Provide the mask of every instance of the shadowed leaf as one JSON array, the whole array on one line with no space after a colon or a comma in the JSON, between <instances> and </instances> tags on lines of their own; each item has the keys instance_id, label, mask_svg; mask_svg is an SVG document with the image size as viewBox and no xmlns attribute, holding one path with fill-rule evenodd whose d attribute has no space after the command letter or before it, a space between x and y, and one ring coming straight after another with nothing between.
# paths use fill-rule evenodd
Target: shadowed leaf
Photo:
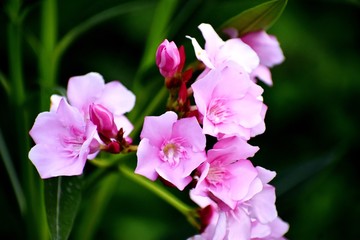
<instances>
[{"instance_id":1,"label":"shadowed leaf","mask_svg":"<svg viewBox=\"0 0 360 240\"><path fill-rule=\"evenodd\" d=\"M227 21L226 23L221 26L221 29L232 28L237 29L240 36L245 34L249 32L257 31L263 29L268 29L271 25L275 23L282 13L287 3L287 0L273 0L261 4L247 10L243 11L243 12Z\"/></svg>"},{"instance_id":2,"label":"shadowed leaf","mask_svg":"<svg viewBox=\"0 0 360 240\"><path fill-rule=\"evenodd\" d=\"M57 240L63 239L67 239L71 231L75 217L79 207L81 199L81 191L82 179L77 176L72 177L59 177L48 179L44 181L45 193L45 202L47 218L50 231L52 239Z\"/></svg>"}]
</instances>

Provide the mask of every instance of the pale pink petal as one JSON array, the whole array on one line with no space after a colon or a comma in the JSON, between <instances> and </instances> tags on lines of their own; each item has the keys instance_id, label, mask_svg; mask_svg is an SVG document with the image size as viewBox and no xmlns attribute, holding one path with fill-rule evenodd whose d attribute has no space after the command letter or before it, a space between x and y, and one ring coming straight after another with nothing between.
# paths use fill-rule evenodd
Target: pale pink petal
<instances>
[{"instance_id":1,"label":"pale pink petal","mask_svg":"<svg viewBox=\"0 0 360 240\"><path fill-rule=\"evenodd\" d=\"M135 173L142 175L153 181L159 176L155 170L155 167L161 163L158 157L158 155L159 149L149 143L149 140L145 138L140 141L137 152L137 159L138 163L136 169L135 168Z\"/></svg>"},{"instance_id":2,"label":"pale pink petal","mask_svg":"<svg viewBox=\"0 0 360 240\"><path fill-rule=\"evenodd\" d=\"M216 54L219 50L224 44L225 43L218 35L211 25L203 23L198 26L206 42L205 45L205 49L207 53L211 56L215 56Z\"/></svg>"},{"instance_id":3,"label":"pale pink petal","mask_svg":"<svg viewBox=\"0 0 360 240\"><path fill-rule=\"evenodd\" d=\"M175 123L173 128L172 135L174 137L179 137L183 138L186 142L186 144L190 146L193 151L198 152L196 151L202 152L205 148L206 143L206 139L204 134L202 134L202 130L200 126L195 117L190 117L192 118L185 118L181 119L176 123Z\"/></svg>"},{"instance_id":4,"label":"pale pink petal","mask_svg":"<svg viewBox=\"0 0 360 240\"><path fill-rule=\"evenodd\" d=\"M95 102L104 106L105 107L116 116L122 115L132 110L135 104L135 95L119 82L117 81L112 81L104 85L101 96L95 101Z\"/></svg>"},{"instance_id":5,"label":"pale pink petal","mask_svg":"<svg viewBox=\"0 0 360 240\"><path fill-rule=\"evenodd\" d=\"M60 102L60 100L64 97L59 95L53 94L52 96L51 94L50 100L51 104L50 102L50 111L56 111Z\"/></svg>"},{"instance_id":6,"label":"pale pink petal","mask_svg":"<svg viewBox=\"0 0 360 240\"><path fill-rule=\"evenodd\" d=\"M281 218L278 217L274 219L269 225L271 228L271 234L270 236L274 239L284 239L286 238L281 238L289 229L289 224L283 221Z\"/></svg>"},{"instance_id":7,"label":"pale pink petal","mask_svg":"<svg viewBox=\"0 0 360 240\"><path fill-rule=\"evenodd\" d=\"M172 131L172 127L175 122L177 121L177 117L176 113L169 111L157 117L149 116L145 117L143 127L140 137L149 139L154 146L161 146L161 145L166 139L170 139Z\"/></svg>"},{"instance_id":8,"label":"pale pink petal","mask_svg":"<svg viewBox=\"0 0 360 240\"><path fill-rule=\"evenodd\" d=\"M271 233L271 227L266 224L261 224L260 222L256 221L254 222L252 222L251 233L251 239L261 239L266 237L270 235Z\"/></svg>"},{"instance_id":9,"label":"pale pink petal","mask_svg":"<svg viewBox=\"0 0 360 240\"><path fill-rule=\"evenodd\" d=\"M66 176L81 175L83 171L84 166L86 162L86 158L70 159L64 159L63 152L57 152L52 146L45 144L38 144L31 149L29 153L29 159L31 159L33 164L34 164L42 179L59 176Z\"/></svg>"},{"instance_id":10,"label":"pale pink petal","mask_svg":"<svg viewBox=\"0 0 360 240\"><path fill-rule=\"evenodd\" d=\"M256 167L256 168L258 172L258 176L261 180L264 183L262 184L266 184L268 183L276 176L276 172L275 171L271 171L259 166Z\"/></svg>"},{"instance_id":11,"label":"pale pink petal","mask_svg":"<svg viewBox=\"0 0 360 240\"><path fill-rule=\"evenodd\" d=\"M230 61L234 61L235 62L239 65L244 68L244 69L247 73L251 73L259 64L259 58L255 51L250 47L238 38L234 39L230 39L226 41L224 45L221 49L216 56L216 60L217 64L214 64L217 66L224 62Z\"/></svg>"},{"instance_id":12,"label":"pale pink petal","mask_svg":"<svg viewBox=\"0 0 360 240\"><path fill-rule=\"evenodd\" d=\"M251 77L256 83L257 78L258 78L263 82L269 86L271 86L273 85L271 73L268 67L265 66L260 64L257 68L252 71L254 72L251 72Z\"/></svg>"},{"instance_id":13,"label":"pale pink petal","mask_svg":"<svg viewBox=\"0 0 360 240\"><path fill-rule=\"evenodd\" d=\"M156 171L160 176L174 185L181 191L192 181L192 179L189 175L190 173L186 176L184 177L182 173L181 169L174 168L170 166L169 165L168 163L164 162L159 165L159 166L155 168Z\"/></svg>"},{"instance_id":14,"label":"pale pink petal","mask_svg":"<svg viewBox=\"0 0 360 240\"><path fill-rule=\"evenodd\" d=\"M210 59L209 55L208 54L205 50L201 48L196 39L189 36L185 36L191 40L195 53L196 56L198 60L204 63L207 67L211 69L215 68L213 64Z\"/></svg>"},{"instance_id":15,"label":"pale pink petal","mask_svg":"<svg viewBox=\"0 0 360 240\"><path fill-rule=\"evenodd\" d=\"M80 110L84 112L87 117L88 114L88 108L90 104L95 102L102 94L103 89L105 84L105 82L103 78L100 74L92 72L85 75L72 77L69 79L67 91L67 96L69 101L71 105L76 107Z\"/></svg>"},{"instance_id":16,"label":"pale pink petal","mask_svg":"<svg viewBox=\"0 0 360 240\"><path fill-rule=\"evenodd\" d=\"M259 31L255 32L251 32L240 38L253 49L254 49L257 54L258 54L260 59L260 63L268 67L272 67L275 65L279 64L284 61L284 56L279 44L275 36L269 35L264 31Z\"/></svg>"},{"instance_id":17,"label":"pale pink petal","mask_svg":"<svg viewBox=\"0 0 360 240\"><path fill-rule=\"evenodd\" d=\"M228 224L227 228L228 234L227 240L247 240L250 238L251 230L251 224L249 216L240 208L236 208L234 211L230 211L228 214Z\"/></svg>"},{"instance_id":18,"label":"pale pink petal","mask_svg":"<svg viewBox=\"0 0 360 240\"><path fill-rule=\"evenodd\" d=\"M261 223L268 223L274 220L277 216L277 212L275 204L275 198L276 200L275 192L275 188L269 185L264 187L262 191L257 194L250 200L252 215Z\"/></svg>"}]
</instances>

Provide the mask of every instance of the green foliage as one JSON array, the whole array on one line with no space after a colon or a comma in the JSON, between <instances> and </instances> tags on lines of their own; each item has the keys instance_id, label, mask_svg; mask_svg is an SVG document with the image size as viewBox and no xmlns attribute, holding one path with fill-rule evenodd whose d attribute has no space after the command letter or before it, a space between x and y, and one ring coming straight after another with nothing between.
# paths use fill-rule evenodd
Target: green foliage
<instances>
[{"instance_id":1,"label":"green foliage","mask_svg":"<svg viewBox=\"0 0 360 240\"><path fill-rule=\"evenodd\" d=\"M232 18L222 25L221 29L232 28L237 29L240 36L250 32L261 30L266 30L273 25L280 16L285 8L286 4L287 4L287 0L271 0L273 1L266 2L254 7L244 11L238 15Z\"/></svg>"},{"instance_id":2,"label":"green foliage","mask_svg":"<svg viewBox=\"0 0 360 240\"><path fill-rule=\"evenodd\" d=\"M81 201L82 179L83 178L75 176L76 177L60 177L52 178L45 180L44 188L45 192L45 203L48 223L51 236L52 240L60 240L67 239L72 229L74 220L78 210Z\"/></svg>"}]
</instances>

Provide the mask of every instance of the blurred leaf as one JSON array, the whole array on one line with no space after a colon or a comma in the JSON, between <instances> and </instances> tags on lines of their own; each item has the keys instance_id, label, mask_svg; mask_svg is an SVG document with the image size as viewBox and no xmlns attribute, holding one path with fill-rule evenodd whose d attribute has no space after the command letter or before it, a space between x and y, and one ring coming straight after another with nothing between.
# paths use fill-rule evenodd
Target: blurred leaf
<instances>
[{"instance_id":1,"label":"blurred leaf","mask_svg":"<svg viewBox=\"0 0 360 240\"><path fill-rule=\"evenodd\" d=\"M147 3L141 2L132 2L130 3L124 3L106 10L99 13L93 16L82 23L75 27L66 34L60 41L55 50L55 60L59 60L59 59L64 52L75 39L93 27L105 21L123 14L133 11L139 10L151 6Z\"/></svg>"},{"instance_id":2,"label":"blurred leaf","mask_svg":"<svg viewBox=\"0 0 360 240\"><path fill-rule=\"evenodd\" d=\"M243 35L249 32L257 31L263 29L268 29L271 25L275 23L282 13L287 3L287 0L271 0L273 1L266 2L244 11L238 15L232 18L222 25L221 29L229 28L229 27L237 29L239 35Z\"/></svg>"},{"instance_id":3,"label":"blurred leaf","mask_svg":"<svg viewBox=\"0 0 360 240\"><path fill-rule=\"evenodd\" d=\"M75 217L76 216L81 199L81 188L82 179L77 176L72 177L61 177L51 178L44 181L45 191L45 203L48 223L51 235L53 240L67 239L71 231Z\"/></svg>"},{"instance_id":4,"label":"blurred leaf","mask_svg":"<svg viewBox=\"0 0 360 240\"><path fill-rule=\"evenodd\" d=\"M5 76L1 71L0 74L0 83L3 87L4 89L8 96L9 94L10 96L10 92L11 88L8 82L8 81Z\"/></svg>"},{"instance_id":5,"label":"blurred leaf","mask_svg":"<svg viewBox=\"0 0 360 240\"><path fill-rule=\"evenodd\" d=\"M134 88L137 88L138 81L140 80L142 75L145 70L155 62L155 53L158 46L165 37L167 28L176 6L178 1L174 0L171 1L167 0L160 0L155 10L154 15L153 21L149 30L149 32L145 39L147 39L144 52L137 75L134 81Z\"/></svg>"},{"instance_id":6,"label":"blurred leaf","mask_svg":"<svg viewBox=\"0 0 360 240\"><path fill-rule=\"evenodd\" d=\"M3 161L10 178L10 181L14 190L19 206L21 213L24 214L26 209L26 201L25 196L18 177L16 172L10 155L3 136L1 129L0 130L0 155Z\"/></svg>"},{"instance_id":7,"label":"blurred leaf","mask_svg":"<svg viewBox=\"0 0 360 240\"><path fill-rule=\"evenodd\" d=\"M107 221L104 218L104 214L112 197L119 185L119 181L118 174L109 174L109 172L104 172L107 174L102 176L102 179L98 178L96 182L92 182L90 187L88 193L84 192L88 196L82 203L81 209L77 221L76 229L74 229L74 239L88 240L93 239L97 239L93 237L96 233L98 228L98 224L102 221Z\"/></svg>"},{"instance_id":8,"label":"blurred leaf","mask_svg":"<svg viewBox=\"0 0 360 240\"><path fill-rule=\"evenodd\" d=\"M339 160L343 155L345 151L343 147L340 148L318 157L312 159L307 161L301 161L300 163L293 166L285 171L285 170L276 177L273 182L277 189L277 195L279 196L291 190L307 180L314 176L328 167L335 164L337 160Z\"/></svg>"}]
</instances>

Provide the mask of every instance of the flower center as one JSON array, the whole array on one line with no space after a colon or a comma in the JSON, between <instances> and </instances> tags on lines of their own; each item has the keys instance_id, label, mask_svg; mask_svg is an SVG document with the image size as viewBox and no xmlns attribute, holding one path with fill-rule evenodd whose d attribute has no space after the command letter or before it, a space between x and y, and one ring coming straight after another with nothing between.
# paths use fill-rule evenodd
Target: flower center
<instances>
[{"instance_id":1,"label":"flower center","mask_svg":"<svg viewBox=\"0 0 360 240\"><path fill-rule=\"evenodd\" d=\"M209 184L214 186L221 185L228 179L230 178L230 173L223 167L218 166L214 167L210 167L208 174L206 178L206 179Z\"/></svg>"},{"instance_id":2,"label":"flower center","mask_svg":"<svg viewBox=\"0 0 360 240\"><path fill-rule=\"evenodd\" d=\"M210 104L209 104L207 117L212 123L217 124L224 122L230 116L230 112L228 108L226 106L223 99L216 98L216 99L211 100Z\"/></svg>"},{"instance_id":3,"label":"flower center","mask_svg":"<svg viewBox=\"0 0 360 240\"><path fill-rule=\"evenodd\" d=\"M79 155L81 148L86 139L85 133L80 129L76 128L73 126L71 126L66 134L66 135L61 137L62 141L62 145L64 146L64 150L68 156L75 157Z\"/></svg>"},{"instance_id":4,"label":"flower center","mask_svg":"<svg viewBox=\"0 0 360 240\"><path fill-rule=\"evenodd\" d=\"M163 161L167 162L172 166L177 166L182 159L186 159L188 158L186 150L181 144L180 140L173 139L171 140L166 142L162 145L160 153L160 157Z\"/></svg>"}]
</instances>

